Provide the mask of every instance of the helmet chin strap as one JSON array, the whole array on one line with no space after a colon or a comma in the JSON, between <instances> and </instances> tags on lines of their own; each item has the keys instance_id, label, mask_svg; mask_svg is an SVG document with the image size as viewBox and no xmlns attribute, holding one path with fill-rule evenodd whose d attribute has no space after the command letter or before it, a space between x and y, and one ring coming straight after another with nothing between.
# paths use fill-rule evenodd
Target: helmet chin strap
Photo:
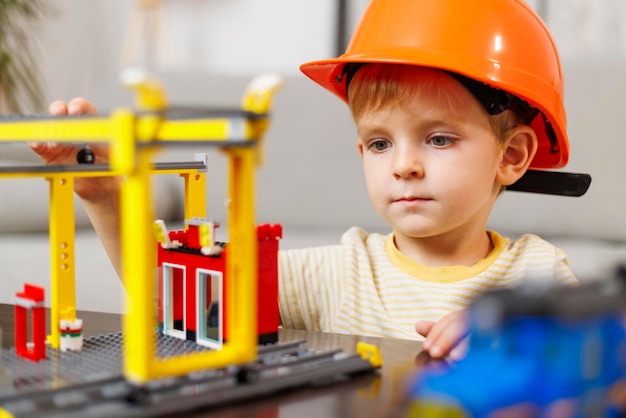
<instances>
[{"instance_id":1,"label":"helmet chin strap","mask_svg":"<svg viewBox=\"0 0 626 418\"><path fill-rule=\"evenodd\" d=\"M527 192L574 197L580 197L586 193L591 183L591 177L589 174L554 171L537 170L531 169L526 172L518 181L513 184L506 187L506 190Z\"/></svg>"}]
</instances>

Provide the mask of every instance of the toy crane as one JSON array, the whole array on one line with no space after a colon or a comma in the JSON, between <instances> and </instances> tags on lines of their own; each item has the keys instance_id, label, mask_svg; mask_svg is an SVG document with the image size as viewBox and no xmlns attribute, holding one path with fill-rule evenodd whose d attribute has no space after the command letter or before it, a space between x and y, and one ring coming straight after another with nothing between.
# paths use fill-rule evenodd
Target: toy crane
<instances>
[{"instance_id":1,"label":"toy crane","mask_svg":"<svg viewBox=\"0 0 626 418\"><path fill-rule=\"evenodd\" d=\"M255 226L255 204L254 181L255 166L262 160L261 140L269 125L269 112L273 95L280 86L280 78L265 75L250 82L239 109L223 110L178 108L169 106L159 82L140 70L132 69L123 73L122 82L135 90L139 110L116 109L107 115L11 117L0 119L0 141L50 141L75 144L88 149L90 144L109 144L110 164L86 164L0 167L0 177L39 176L50 181L51 300L50 304L51 334L47 337L53 359L40 358L38 350L32 363L23 367L31 359L15 358L14 352L2 353L8 368L11 359L15 381L29 382L33 377L19 375L29 369L38 376L52 376L49 386L24 387L23 383L0 394L0 417L45 416L54 400L65 399L55 412L64 416L146 416L178 412L274 390L280 390L318 380L374 371L382 364L376 347L361 344L357 347L358 355L338 356L336 352L313 353L300 343L258 348L257 344L258 260L262 240L275 240L283 233L279 226ZM185 180L185 219L206 219L206 162L200 160L184 163L152 163L153 155L163 148L183 144L219 147L228 159L228 257L222 258L226 277L223 303L227 319L223 331L227 337L214 349L182 340L184 350L162 355L156 338L168 333L158 331L154 300L157 254L149 177L156 173L179 173ZM73 187L75 178L87 176L125 176L120 197L122 276L127 294L122 333L86 338L81 352L58 352L61 346L75 347L61 338L71 338L82 325L75 316L74 237ZM191 231L173 232L205 258L216 255L214 237L210 237L214 225L203 220L193 223ZM41 308L43 295L29 284L23 293L26 307ZM93 360L101 369L96 376L80 372L80 366ZM123 372L115 376L115 365L102 363L122 357ZM103 354L90 352L89 347L106 349L114 345L119 352ZM284 376L264 372L267 368L285 370L294 367ZM170 235L160 224L166 244L159 251L172 251L166 247ZM188 240L197 238L198 243L190 245ZM62 370L70 375L54 375ZM240 382L247 385L238 391Z\"/></svg>"},{"instance_id":2,"label":"toy crane","mask_svg":"<svg viewBox=\"0 0 626 418\"><path fill-rule=\"evenodd\" d=\"M254 224L254 170L257 149L254 145L267 129L266 121L272 94L281 85L278 77L268 76L255 80L247 90L241 110L211 115L205 112L169 119L166 99L157 81L136 70L129 70L122 75L122 82L137 91L137 100L142 113L138 114L128 109L118 109L105 116L23 118L7 121L0 125L0 138L4 141L36 141L44 139L59 142L110 143L110 167L78 165L74 167L62 166L48 166L35 169L13 171L9 168L3 171L2 175L42 175L49 179L51 186L51 240L53 265L51 315L53 325L62 320L59 313L75 306L74 279L71 266L73 246L73 179L78 176L116 175L126 177L121 192L121 206L123 277L129 297L124 324L126 357L125 372L128 379L140 383L152 378L187 373L201 367L217 367L252 360L256 353L256 337L253 325L256 302L254 281L256 264L254 254L256 247ZM203 143L223 147L229 161L230 203L229 230L232 237L230 264L227 269L238 273L231 275L232 297L232 330L229 341L220 351L190 355L179 361L170 357L167 362L155 359L152 333L155 328L152 296L155 292L152 275L155 259L151 226L153 221L149 177L153 168L151 157L158 149L181 142ZM59 348L61 338L55 325L50 340L52 347ZM234 303L235 288L242 289L237 296L239 303ZM200 192L193 199L204 196Z\"/></svg>"}]
</instances>

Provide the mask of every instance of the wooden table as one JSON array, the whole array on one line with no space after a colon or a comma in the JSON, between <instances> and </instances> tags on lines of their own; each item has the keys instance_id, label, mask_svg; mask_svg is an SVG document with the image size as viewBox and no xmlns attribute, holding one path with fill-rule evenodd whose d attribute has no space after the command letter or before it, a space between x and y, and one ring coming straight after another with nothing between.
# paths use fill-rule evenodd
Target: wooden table
<instances>
[{"instance_id":1,"label":"wooden table","mask_svg":"<svg viewBox=\"0 0 626 418\"><path fill-rule=\"evenodd\" d=\"M405 400L403 395L407 381L427 358L421 350L421 344L414 341L376 338L283 329L278 332L280 342L307 340L309 348L317 350L328 350L340 348L349 353L354 353L357 342L364 341L378 346L383 358L383 367L375 374L356 377L344 382L316 387L299 388L290 392L277 394L263 398L205 410L190 416L199 417L249 417L272 418L387 417L405 417ZM84 322L84 336L90 336L121 331L121 315L82 311L77 314ZM13 305L0 304L0 326L2 330L2 348L9 348L13 346Z\"/></svg>"}]
</instances>

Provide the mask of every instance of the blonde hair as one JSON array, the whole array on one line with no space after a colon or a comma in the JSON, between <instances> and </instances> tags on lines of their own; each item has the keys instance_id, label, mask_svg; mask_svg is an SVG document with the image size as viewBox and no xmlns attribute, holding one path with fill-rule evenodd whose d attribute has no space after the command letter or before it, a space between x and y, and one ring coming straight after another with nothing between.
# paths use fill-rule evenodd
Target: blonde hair
<instances>
[{"instance_id":1,"label":"blonde hair","mask_svg":"<svg viewBox=\"0 0 626 418\"><path fill-rule=\"evenodd\" d=\"M348 84L348 103L354 120L358 121L365 113L389 107L400 106L425 90L434 91L439 99L451 100L450 94L441 81L451 76L443 71L425 67L397 64L366 64L358 69ZM512 110L506 110L496 115L487 115L492 128L498 141L503 142L511 130L524 123Z\"/></svg>"}]
</instances>

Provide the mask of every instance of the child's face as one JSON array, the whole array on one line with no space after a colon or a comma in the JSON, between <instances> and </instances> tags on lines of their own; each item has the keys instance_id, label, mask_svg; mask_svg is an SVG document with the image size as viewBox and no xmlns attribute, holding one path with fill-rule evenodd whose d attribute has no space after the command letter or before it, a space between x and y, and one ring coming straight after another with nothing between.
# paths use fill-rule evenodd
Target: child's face
<instances>
[{"instance_id":1,"label":"child's face","mask_svg":"<svg viewBox=\"0 0 626 418\"><path fill-rule=\"evenodd\" d=\"M400 104L364 112L356 121L359 138L358 147L362 157L367 187L375 209L394 229L395 234L415 238L424 238L444 235L461 237L477 228L483 231L500 186L496 181L496 174L501 158L501 148L492 129L487 114L475 98L455 80L447 75L440 80L443 86L425 85L419 92Z\"/></svg>"}]
</instances>

